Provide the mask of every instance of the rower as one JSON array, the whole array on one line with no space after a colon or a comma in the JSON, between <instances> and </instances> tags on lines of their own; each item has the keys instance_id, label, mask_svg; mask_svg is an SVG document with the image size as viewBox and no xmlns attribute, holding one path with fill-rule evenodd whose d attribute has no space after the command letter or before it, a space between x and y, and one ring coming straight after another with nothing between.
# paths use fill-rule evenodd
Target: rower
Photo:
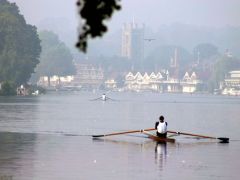
<instances>
[{"instance_id":1,"label":"rower","mask_svg":"<svg viewBox=\"0 0 240 180\"><path fill-rule=\"evenodd\" d=\"M156 122L155 124L155 128L157 131L156 133L158 137L161 137L166 138L167 136L167 127L168 123L164 121L164 116L160 116L159 118L159 122Z\"/></svg>"},{"instance_id":2,"label":"rower","mask_svg":"<svg viewBox=\"0 0 240 180\"><path fill-rule=\"evenodd\" d=\"M107 98L105 94L102 94L102 98L101 98L104 102L105 100L106 102Z\"/></svg>"}]
</instances>

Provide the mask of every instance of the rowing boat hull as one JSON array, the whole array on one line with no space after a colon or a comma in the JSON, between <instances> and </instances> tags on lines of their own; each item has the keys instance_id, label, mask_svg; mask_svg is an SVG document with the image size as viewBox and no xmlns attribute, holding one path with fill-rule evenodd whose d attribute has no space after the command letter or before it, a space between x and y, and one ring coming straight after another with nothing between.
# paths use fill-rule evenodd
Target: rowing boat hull
<instances>
[{"instance_id":1,"label":"rowing boat hull","mask_svg":"<svg viewBox=\"0 0 240 180\"><path fill-rule=\"evenodd\" d=\"M175 142L175 139L171 138L162 138L154 135L145 131L142 133L148 136L148 138L149 138L155 141L160 143L164 143L168 142L173 143Z\"/></svg>"}]
</instances>

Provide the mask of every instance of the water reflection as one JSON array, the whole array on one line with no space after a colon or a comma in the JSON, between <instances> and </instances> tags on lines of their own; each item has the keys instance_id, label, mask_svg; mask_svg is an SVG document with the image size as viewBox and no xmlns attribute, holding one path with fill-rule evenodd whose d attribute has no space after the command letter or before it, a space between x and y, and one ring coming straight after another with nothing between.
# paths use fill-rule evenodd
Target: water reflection
<instances>
[{"instance_id":1,"label":"water reflection","mask_svg":"<svg viewBox=\"0 0 240 180\"><path fill-rule=\"evenodd\" d=\"M0 97L0 131L3 132L20 132L27 133L34 132L36 128L38 108L39 99L36 97L20 97L16 96L18 97Z\"/></svg>"},{"instance_id":2,"label":"water reflection","mask_svg":"<svg viewBox=\"0 0 240 180\"><path fill-rule=\"evenodd\" d=\"M115 95L117 99L123 99L127 101L100 103L89 101L93 94L79 94L73 95L54 94L37 97L28 97L0 98L0 131L19 132L19 134L0 133L0 175L9 175L18 180L67 179L82 179L86 180L96 179L100 180L123 179L210 179L216 178L233 179L238 179L240 162L237 158L240 150L238 141L227 144L219 144L215 141L190 139L176 137L178 143L172 144L158 144L144 137L119 136L103 139L93 140L88 136L73 136L84 134L100 134L116 130L139 129L149 126L154 118L158 116L160 110L166 114L171 122L171 128L176 130L197 132L209 135L219 135L237 139L240 126L239 119L239 99L235 100L227 98L222 99L213 97L201 101L193 97L186 99L181 96L147 94L147 98L138 94L131 96L124 94ZM176 99L177 103L171 103L172 99ZM32 132L35 134L25 134L25 132Z\"/></svg>"},{"instance_id":3,"label":"water reflection","mask_svg":"<svg viewBox=\"0 0 240 180\"><path fill-rule=\"evenodd\" d=\"M31 159L31 155L33 154L34 150L35 143L37 136L33 134L29 134L9 133L0 133L0 145L1 143L0 150L0 179L5 176L11 178L15 179L15 177L19 177L20 174L25 174L25 172L28 176L32 176L32 172L29 168L33 166L33 162ZM28 159L28 161L25 160Z\"/></svg>"},{"instance_id":4,"label":"water reflection","mask_svg":"<svg viewBox=\"0 0 240 180\"><path fill-rule=\"evenodd\" d=\"M157 141L155 148L155 162L161 171L162 169L163 171L163 167L166 165L167 159L167 143L158 143Z\"/></svg>"}]
</instances>

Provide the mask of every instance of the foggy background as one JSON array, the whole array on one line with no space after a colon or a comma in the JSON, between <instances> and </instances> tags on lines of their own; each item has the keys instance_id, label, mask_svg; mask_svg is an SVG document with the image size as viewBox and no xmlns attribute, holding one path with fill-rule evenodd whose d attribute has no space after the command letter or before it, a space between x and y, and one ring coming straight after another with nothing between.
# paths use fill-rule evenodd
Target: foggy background
<instances>
[{"instance_id":1,"label":"foggy background","mask_svg":"<svg viewBox=\"0 0 240 180\"><path fill-rule=\"evenodd\" d=\"M191 52L193 47L200 43L206 42L214 44L219 48L220 52L224 52L226 49L230 49L235 55L240 56L240 54L235 46L239 46L239 42L232 42L237 40L239 32L240 20L239 21L240 13L239 9L240 5L240 0L180 0L121 0L122 11L115 12L111 20L107 22L109 31L101 40L94 40L90 42L90 46L88 50L88 54L111 56L116 55L120 55L121 41L121 28L124 23L129 23L133 21L139 24L145 24L146 28L145 35L146 38L155 38L158 40L151 43L151 47L145 47L145 55L147 56L149 52L159 45L166 44L181 46ZM75 45L77 38L77 29L79 25L80 18L77 13L76 0L53 0L49 1L45 0L11 0L11 2L16 2L25 18L28 23L35 25L41 30L46 29L51 30L58 34L60 37L72 50L77 52Z\"/></svg>"},{"instance_id":2,"label":"foggy background","mask_svg":"<svg viewBox=\"0 0 240 180\"><path fill-rule=\"evenodd\" d=\"M116 26L121 24L130 20L129 17L134 17L137 21L144 22L148 26L152 28L157 29L162 24L169 24L177 22L187 24L216 27L221 27L227 25L239 26L240 24L239 18L240 12L239 13L240 1L238 0L200 0L202 1L196 0L140 0L121 0L122 7L122 11L115 14L111 24L113 24ZM49 1L45 0L33 0L11 0L11 2L16 2L22 12L29 23L38 25L39 23L47 18L64 18L74 25L78 21L78 17L76 15L76 5L75 7L76 0L53 0Z\"/></svg>"}]
</instances>

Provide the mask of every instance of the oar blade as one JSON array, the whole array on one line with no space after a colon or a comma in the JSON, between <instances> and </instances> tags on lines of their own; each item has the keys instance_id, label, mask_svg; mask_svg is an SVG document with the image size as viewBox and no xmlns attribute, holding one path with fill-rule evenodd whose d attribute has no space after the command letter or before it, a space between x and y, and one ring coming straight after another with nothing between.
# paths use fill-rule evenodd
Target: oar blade
<instances>
[{"instance_id":1,"label":"oar blade","mask_svg":"<svg viewBox=\"0 0 240 180\"><path fill-rule=\"evenodd\" d=\"M93 138L104 137L106 135L92 135Z\"/></svg>"},{"instance_id":2,"label":"oar blade","mask_svg":"<svg viewBox=\"0 0 240 180\"><path fill-rule=\"evenodd\" d=\"M220 138L216 138L220 140L220 143L229 143L229 138L223 137L218 137Z\"/></svg>"}]
</instances>

